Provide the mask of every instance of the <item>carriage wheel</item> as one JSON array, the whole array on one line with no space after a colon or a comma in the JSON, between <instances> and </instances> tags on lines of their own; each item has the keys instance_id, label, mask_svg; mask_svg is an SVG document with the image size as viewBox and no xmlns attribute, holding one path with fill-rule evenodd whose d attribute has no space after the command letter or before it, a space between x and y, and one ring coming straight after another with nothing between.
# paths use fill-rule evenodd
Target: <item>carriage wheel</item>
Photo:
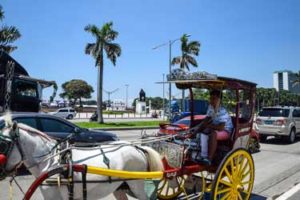
<instances>
[{"instance_id":1,"label":"carriage wheel","mask_svg":"<svg viewBox=\"0 0 300 200\"><path fill-rule=\"evenodd\" d=\"M184 186L185 180L184 176L177 176L171 179L162 178L158 186L157 193L157 197L160 199L166 200L169 199L173 199L180 195L183 191L184 193Z\"/></svg>"},{"instance_id":2,"label":"carriage wheel","mask_svg":"<svg viewBox=\"0 0 300 200\"><path fill-rule=\"evenodd\" d=\"M239 148L232 151L224 158L219 167L216 174L212 187L212 199L220 199L229 200L233 199L240 200L248 200L251 194L254 182L254 166L253 159L251 155L247 150L242 148Z\"/></svg>"}]
</instances>

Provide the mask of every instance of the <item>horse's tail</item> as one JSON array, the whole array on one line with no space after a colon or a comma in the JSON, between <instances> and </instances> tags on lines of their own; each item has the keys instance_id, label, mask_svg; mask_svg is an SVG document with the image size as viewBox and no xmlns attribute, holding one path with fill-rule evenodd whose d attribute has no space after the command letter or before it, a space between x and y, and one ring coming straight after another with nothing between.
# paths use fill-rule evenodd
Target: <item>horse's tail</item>
<instances>
[{"instance_id":1,"label":"horse's tail","mask_svg":"<svg viewBox=\"0 0 300 200\"><path fill-rule=\"evenodd\" d=\"M151 171L163 171L164 169L163 163L161 157L159 153L152 148L147 146L141 146L142 149L147 152L148 156L147 154L149 169Z\"/></svg>"}]
</instances>

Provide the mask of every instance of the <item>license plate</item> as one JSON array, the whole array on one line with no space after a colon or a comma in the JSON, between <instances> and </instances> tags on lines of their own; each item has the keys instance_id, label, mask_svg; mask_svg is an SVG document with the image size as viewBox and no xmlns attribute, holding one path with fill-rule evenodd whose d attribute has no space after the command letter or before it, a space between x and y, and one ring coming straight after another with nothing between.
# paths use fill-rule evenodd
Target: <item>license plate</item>
<instances>
[{"instance_id":1,"label":"license plate","mask_svg":"<svg viewBox=\"0 0 300 200\"><path fill-rule=\"evenodd\" d=\"M264 123L268 125L274 124L273 123L273 121L271 120L265 120Z\"/></svg>"}]
</instances>

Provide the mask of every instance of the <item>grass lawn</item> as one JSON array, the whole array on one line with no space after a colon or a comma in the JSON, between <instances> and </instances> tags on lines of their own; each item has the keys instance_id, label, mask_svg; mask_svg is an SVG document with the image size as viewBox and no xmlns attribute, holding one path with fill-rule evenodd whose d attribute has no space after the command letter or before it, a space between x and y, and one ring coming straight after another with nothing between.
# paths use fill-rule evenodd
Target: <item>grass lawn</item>
<instances>
[{"instance_id":1,"label":"grass lawn","mask_svg":"<svg viewBox=\"0 0 300 200\"><path fill-rule=\"evenodd\" d=\"M136 127L156 127L158 128L160 123L168 123L165 121L130 121L126 122L110 122L102 124L100 124L96 122L80 122L74 123L83 128L118 128L129 127L127 128Z\"/></svg>"}]
</instances>

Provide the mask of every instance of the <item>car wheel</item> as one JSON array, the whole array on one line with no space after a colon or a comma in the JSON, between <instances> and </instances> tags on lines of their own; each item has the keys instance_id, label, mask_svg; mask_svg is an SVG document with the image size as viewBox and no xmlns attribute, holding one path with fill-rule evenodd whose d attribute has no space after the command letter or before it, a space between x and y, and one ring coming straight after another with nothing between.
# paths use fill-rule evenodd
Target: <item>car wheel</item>
<instances>
[{"instance_id":1,"label":"car wheel","mask_svg":"<svg viewBox=\"0 0 300 200\"><path fill-rule=\"evenodd\" d=\"M295 142L295 130L296 129L292 128L289 135L287 139L288 139L288 143L292 144L293 143Z\"/></svg>"},{"instance_id":2,"label":"car wheel","mask_svg":"<svg viewBox=\"0 0 300 200\"><path fill-rule=\"evenodd\" d=\"M260 136L259 137L261 142L265 142L267 140L267 136L265 135L260 134Z\"/></svg>"},{"instance_id":3,"label":"car wheel","mask_svg":"<svg viewBox=\"0 0 300 200\"><path fill-rule=\"evenodd\" d=\"M73 115L68 115L67 119L73 119Z\"/></svg>"}]
</instances>

